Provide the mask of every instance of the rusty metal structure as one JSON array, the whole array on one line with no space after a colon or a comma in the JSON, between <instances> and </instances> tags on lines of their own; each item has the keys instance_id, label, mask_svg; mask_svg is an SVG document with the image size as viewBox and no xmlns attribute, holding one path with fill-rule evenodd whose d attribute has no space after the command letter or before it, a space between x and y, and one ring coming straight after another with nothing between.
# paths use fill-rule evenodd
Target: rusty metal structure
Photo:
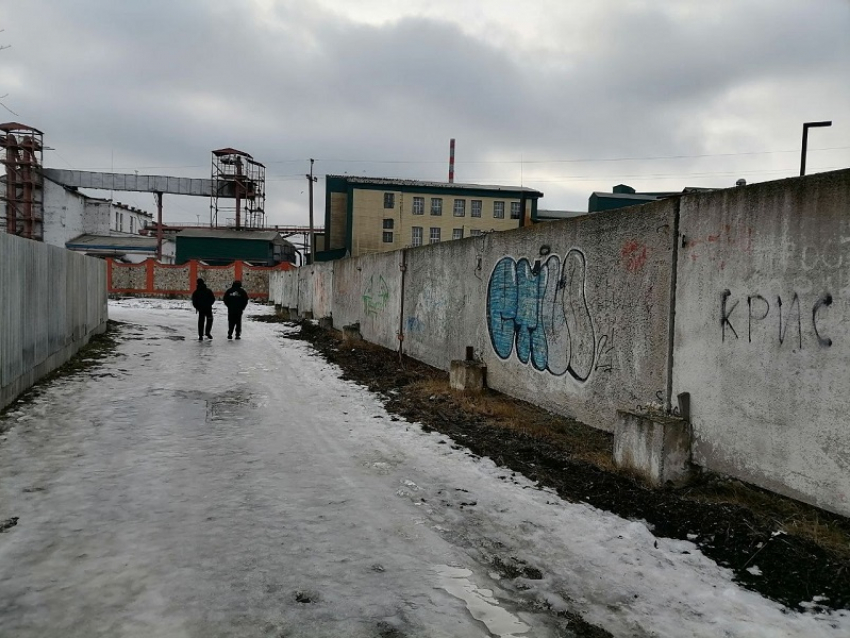
<instances>
[{"instance_id":1,"label":"rusty metal structure","mask_svg":"<svg viewBox=\"0 0 850 638\"><path fill-rule=\"evenodd\" d=\"M224 148L212 151L211 179L212 183L210 206L210 226L215 227L233 227L237 230L243 229L259 229L265 227L265 166L253 159L250 154L231 148Z\"/></svg>"},{"instance_id":2,"label":"rusty metal structure","mask_svg":"<svg viewBox=\"0 0 850 638\"><path fill-rule=\"evenodd\" d=\"M37 129L15 122L0 124L0 145L2 145L2 163L5 168L2 178L3 183L0 213L0 231L35 240L43 240L43 177L41 171L43 160L43 133Z\"/></svg>"}]
</instances>

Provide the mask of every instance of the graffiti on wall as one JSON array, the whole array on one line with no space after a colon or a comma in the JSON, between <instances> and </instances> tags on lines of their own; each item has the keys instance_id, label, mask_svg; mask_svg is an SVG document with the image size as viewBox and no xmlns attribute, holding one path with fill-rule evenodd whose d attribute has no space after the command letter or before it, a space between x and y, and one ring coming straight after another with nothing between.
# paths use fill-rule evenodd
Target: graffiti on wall
<instances>
[{"instance_id":1,"label":"graffiti on wall","mask_svg":"<svg viewBox=\"0 0 850 638\"><path fill-rule=\"evenodd\" d=\"M389 289L383 276L379 275L376 280L375 274L370 277L362 296L364 307L364 311L367 316L372 315L376 315L385 309L388 303L389 297Z\"/></svg>"},{"instance_id":2,"label":"graffiti on wall","mask_svg":"<svg viewBox=\"0 0 850 638\"><path fill-rule=\"evenodd\" d=\"M586 258L584 252L572 248L564 258L541 249L541 258L532 263L526 258L503 257L496 265L489 280L487 302L487 323L492 346L499 357L506 361L514 353L522 363L529 363L536 369L560 376L565 374L582 383L589 379L595 368L598 347L609 353L610 341L607 335L601 340L597 336L586 295Z\"/></svg>"},{"instance_id":3,"label":"graffiti on wall","mask_svg":"<svg viewBox=\"0 0 850 638\"><path fill-rule=\"evenodd\" d=\"M828 293L822 294L810 304L804 303L805 313L801 308L802 303L799 294L795 292L791 297L784 300L778 295L770 300L761 294L747 295L745 307L742 298L734 298L731 291L727 289L721 292L720 308L721 342L745 339L749 343L753 343L754 331L758 334L767 328L781 346L788 342L793 346L802 348L804 331L811 330L818 344L823 347L831 347L833 343L831 338L826 335L820 322L822 313L833 305L833 296Z\"/></svg>"}]
</instances>

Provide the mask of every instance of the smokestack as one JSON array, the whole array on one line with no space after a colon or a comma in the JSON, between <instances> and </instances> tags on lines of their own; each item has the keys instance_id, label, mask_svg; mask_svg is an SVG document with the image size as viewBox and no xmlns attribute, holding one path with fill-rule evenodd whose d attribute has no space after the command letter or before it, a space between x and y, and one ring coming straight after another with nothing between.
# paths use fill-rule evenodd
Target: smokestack
<instances>
[{"instance_id":1,"label":"smokestack","mask_svg":"<svg viewBox=\"0 0 850 638\"><path fill-rule=\"evenodd\" d=\"M454 174L455 152L455 140L453 137L450 141L450 147L449 170L449 175L448 179L449 183L454 183Z\"/></svg>"}]
</instances>

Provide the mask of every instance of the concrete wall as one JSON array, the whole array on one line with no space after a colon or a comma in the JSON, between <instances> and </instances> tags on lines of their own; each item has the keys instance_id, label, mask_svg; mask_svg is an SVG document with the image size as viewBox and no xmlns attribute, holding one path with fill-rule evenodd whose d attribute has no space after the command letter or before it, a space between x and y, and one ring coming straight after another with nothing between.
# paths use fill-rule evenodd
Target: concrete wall
<instances>
[{"instance_id":1,"label":"concrete wall","mask_svg":"<svg viewBox=\"0 0 850 638\"><path fill-rule=\"evenodd\" d=\"M685 197L681 205L682 248L679 254L674 358L675 392L691 392L695 460L701 465L850 516L850 393L847 388L850 356L850 170Z\"/></svg>"},{"instance_id":2,"label":"concrete wall","mask_svg":"<svg viewBox=\"0 0 850 638\"><path fill-rule=\"evenodd\" d=\"M850 393L846 390L850 359L850 176L850 170L704 193L502 233L331 263L334 294L330 304L336 327L360 321L364 338L396 350L400 318L406 353L444 370L471 345L487 365L488 386L611 432L618 410L668 409L678 393L690 393L694 463L850 517ZM301 298L281 283L282 305L325 314L303 304L315 304L316 293ZM300 268L301 287L316 274ZM403 285L399 264L405 262Z\"/></svg>"},{"instance_id":3,"label":"concrete wall","mask_svg":"<svg viewBox=\"0 0 850 638\"><path fill-rule=\"evenodd\" d=\"M466 346L473 346L480 358L488 344L485 312L487 275L483 271L480 259L494 235L483 235L476 238L454 241L406 250L406 275L403 314L404 349L407 354L438 368L448 370L452 359L464 359Z\"/></svg>"},{"instance_id":4,"label":"concrete wall","mask_svg":"<svg viewBox=\"0 0 850 638\"><path fill-rule=\"evenodd\" d=\"M304 308L313 313L314 318L331 317L333 313L332 301L333 297L333 262L325 262L306 266L296 271L297 277L297 300L290 307Z\"/></svg>"},{"instance_id":5,"label":"concrete wall","mask_svg":"<svg viewBox=\"0 0 850 638\"><path fill-rule=\"evenodd\" d=\"M491 236L482 257L482 273L488 286L486 313L489 343L484 349L489 386L608 431L613 430L617 409L665 402L667 389L667 358L676 201L664 201L632 209L629 213L613 212L539 225L513 232Z\"/></svg>"},{"instance_id":6,"label":"concrete wall","mask_svg":"<svg viewBox=\"0 0 850 638\"><path fill-rule=\"evenodd\" d=\"M107 318L106 268L103 261L82 256L58 247L3 234L0 238L0 408L4 407L43 376L65 363L95 334L105 330Z\"/></svg>"},{"instance_id":7,"label":"concrete wall","mask_svg":"<svg viewBox=\"0 0 850 638\"><path fill-rule=\"evenodd\" d=\"M403 331L405 353L447 371L451 360L463 358L469 345L487 365L488 386L609 431L613 430L616 410L665 402L668 387L667 356L676 202L662 202L638 209L630 214L608 213L401 251L331 262L333 283L332 316L337 327L359 322L365 339L396 350L399 333ZM326 317L325 302L319 308L313 290L326 287L308 267L299 269L298 294L279 284L280 305ZM405 263L402 305L402 259Z\"/></svg>"},{"instance_id":8,"label":"concrete wall","mask_svg":"<svg viewBox=\"0 0 850 638\"><path fill-rule=\"evenodd\" d=\"M334 262L333 281L333 316L335 325L342 326L359 322L364 339L396 351L399 345L398 336L401 307L401 251L364 256L356 259L345 259Z\"/></svg>"}]
</instances>

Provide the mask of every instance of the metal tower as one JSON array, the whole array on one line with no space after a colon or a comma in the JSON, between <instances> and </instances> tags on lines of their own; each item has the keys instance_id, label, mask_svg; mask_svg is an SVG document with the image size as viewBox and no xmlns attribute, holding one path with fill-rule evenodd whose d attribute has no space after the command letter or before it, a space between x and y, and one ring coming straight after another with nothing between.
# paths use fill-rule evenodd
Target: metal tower
<instances>
[{"instance_id":1,"label":"metal tower","mask_svg":"<svg viewBox=\"0 0 850 638\"><path fill-rule=\"evenodd\" d=\"M231 148L225 148L212 151L212 166L211 170L212 188L210 206L210 223L211 227L232 226L239 230L245 228L263 228L265 224L264 210L265 200L265 166L255 160L247 153Z\"/></svg>"},{"instance_id":2,"label":"metal tower","mask_svg":"<svg viewBox=\"0 0 850 638\"><path fill-rule=\"evenodd\" d=\"M37 129L15 122L0 124L0 146L5 150L0 161L5 167L5 174L0 178L5 184L5 189L0 189L3 194L0 200L4 204L0 208L0 231L36 240L43 240L43 178L41 172L43 157L43 133Z\"/></svg>"}]
</instances>

